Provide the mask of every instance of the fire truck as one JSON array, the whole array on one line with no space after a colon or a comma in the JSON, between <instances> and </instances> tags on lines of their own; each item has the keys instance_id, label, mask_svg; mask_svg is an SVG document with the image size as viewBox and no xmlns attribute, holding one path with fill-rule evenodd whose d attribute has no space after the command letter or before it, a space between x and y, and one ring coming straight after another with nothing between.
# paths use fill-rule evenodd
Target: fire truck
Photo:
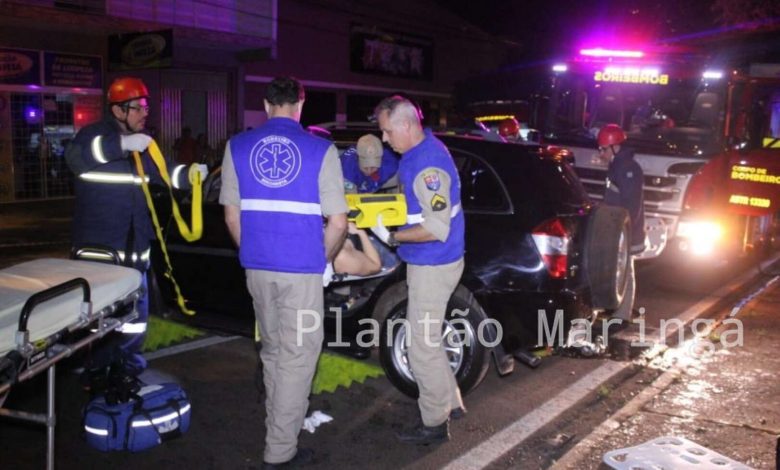
<instances>
[{"instance_id":1,"label":"fire truck","mask_svg":"<svg viewBox=\"0 0 780 470\"><path fill-rule=\"evenodd\" d=\"M599 157L595 138L603 124L618 123L628 134L627 142L635 151L635 158L644 171L644 197L648 244L639 258L655 258L664 253L676 256L728 256L759 246L771 246L780 202L780 64L757 63L737 69L693 53L657 53L634 50L591 48L582 50L575 59L553 65L546 88L529 99L530 114L539 118L530 125L541 130L545 143L565 147L574 153L576 171L593 199L601 199L605 191L606 163Z\"/></svg>"}]
</instances>

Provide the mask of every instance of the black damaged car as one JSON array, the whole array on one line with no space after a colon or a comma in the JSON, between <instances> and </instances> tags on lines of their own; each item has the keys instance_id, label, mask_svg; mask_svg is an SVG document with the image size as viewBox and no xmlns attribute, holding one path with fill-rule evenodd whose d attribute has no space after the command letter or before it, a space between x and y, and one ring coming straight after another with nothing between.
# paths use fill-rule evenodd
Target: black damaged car
<instances>
[{"instance_id":1,"label":"black damaged car","mask_svg":"<svg viewBox=\"0 0 780 470\"><path fill-rule=\"evenodd\" d=\"M449 360L464 395L475 388L484 378L492 357L500 374L511 372L514 352L554 341L556 346L567 336L571 320L592 317L594 312L615 309L625 300L628 253L628 216L623 209L594 205L564 157L537 145L515 145L444 133L437 136L446 144L458 168L462 189L461 203L466 219L465 272L449 303L443 336ZM204 326L253 335L254 323L252 305L241 266L224 222L223 211L218 202L219 171L211 173L204 186L204 231L202 239L191 244L181 239L170 219L170 202L166 191L156 192L155 199L166 234L166 243L176 278L187 301L199 314L186 320ZM380 361L390 381L405 394L417 396L417 388L406 356L405 329L399 320L405 316L407 296L403 264L393 253L383 249L383 269L379 274L363 278L339 277L326 289L325 347L348 343L348 350L360 356L367 344L378 346ZM370 128L333 128L327 130L339 150L351 145ZM164 301L174 307L173 291L165 279L159 275L156 283ZM152 255L155 273L166 272L159 248Z\"/></svg>"}]
</instances>

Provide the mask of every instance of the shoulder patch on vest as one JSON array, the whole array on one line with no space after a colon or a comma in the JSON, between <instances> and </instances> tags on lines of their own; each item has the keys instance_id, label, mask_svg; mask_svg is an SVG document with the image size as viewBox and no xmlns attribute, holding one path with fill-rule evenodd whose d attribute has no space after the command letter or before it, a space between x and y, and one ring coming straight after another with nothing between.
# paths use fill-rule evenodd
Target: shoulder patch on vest
<instances>
[{"instance_id":1,"label":"shoulder patch on vest","mask_svg":"<svg viewBox=\"0 0 780 470\"><path fill-rule=\"evenodd\" d=\"M431 207L433 211L439 211L443 210L447 208L447 202L445 198L439 194L435 194L431 200Z\"/></svg>"},{"instance_id":2,"label":"shoulder patch on vest","mask_svg":"<svg viewBox=\"0 0 780 470\"><path fill-rule=\"evenodd\" d=\"M436 191L441 187L441 182L437 171L429 171L422 175L424 181L427 188L432 191Z\"/></svg>"}]
</instances>

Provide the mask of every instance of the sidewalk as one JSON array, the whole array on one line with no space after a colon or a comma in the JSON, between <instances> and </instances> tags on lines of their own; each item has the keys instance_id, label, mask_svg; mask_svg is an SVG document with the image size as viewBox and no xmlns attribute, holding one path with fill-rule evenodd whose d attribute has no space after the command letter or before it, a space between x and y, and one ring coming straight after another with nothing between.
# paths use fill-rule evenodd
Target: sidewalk
<instances>
[{"instance_id":1,"label":"sidewalk","mask_svg":"<svg viewBox=\"0 0 780 470\"><path fill-rule=\"evenodd\" d=\"M767 275L765 289L738 310L733 318L742 322L744 337L741 345L728 346L737 342L738 325L731 322L722 324L704 340L715 349L709 351L698 348L699 353L690 354L690 347L669 349L660 362L668 370L579 442L554 464L552 469L607 469L611 467L602 462L603 456L610 451L632 447L667 435L684 438L754 469L776 469L780 430L780 356L777 351L780 340L780 277ZM733 468L709 463L684 468ZM651 466L646 463L640 468L663 468ZM623 468L635 468L622 463Z\"/></svg>"},{"instance_id":2,"label":"sidewalk","mask_svg":"<svg viewBox=\"0 0 780 470\"><path fill-rule=\"evenodd\" d=\"M0 264L0 268L37 258L45 256L67 257L70 245L70 235L73 210L73 198L40 201L29 201L0 204Z\"/></svg>"}]
</instances>

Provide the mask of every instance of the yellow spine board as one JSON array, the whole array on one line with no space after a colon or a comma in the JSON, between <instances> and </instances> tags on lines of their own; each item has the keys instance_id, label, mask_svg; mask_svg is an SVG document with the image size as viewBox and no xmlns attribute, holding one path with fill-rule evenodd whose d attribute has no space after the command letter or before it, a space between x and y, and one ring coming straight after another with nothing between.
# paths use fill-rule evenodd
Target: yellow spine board
<instances>
[{"instance_id":1,"label":"yellow spine board","mask_svg":"<svg viewBox=\"0 0 780 470\"><path fill-rule=\"evenodd\" d=\"M347 194L346 197L349 210L348 219L356 224L358 228L369 228L377 225L377 216L381 214L383 226L400 226L406 224L407 212L405 197L403 194Z\"/></svg>"}]
</instances>

